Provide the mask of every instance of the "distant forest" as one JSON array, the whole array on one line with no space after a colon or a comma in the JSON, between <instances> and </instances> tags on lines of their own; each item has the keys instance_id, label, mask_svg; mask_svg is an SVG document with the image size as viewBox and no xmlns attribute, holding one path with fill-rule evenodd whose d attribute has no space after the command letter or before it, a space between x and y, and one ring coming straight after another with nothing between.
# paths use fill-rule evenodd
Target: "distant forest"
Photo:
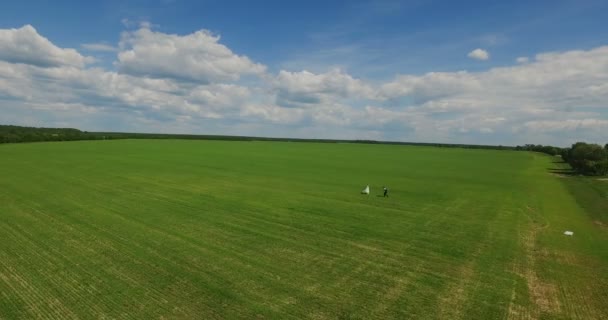
<instances>
[{"instance_id":1,"label":"distant forest","mask_svg":"<svg viewBox=\"0 0 608 320\"><path fill-rule=\"evenodd\" d=\"M209 140L256 141L310 142L329 143L358 143L426 146L483 149L528 151L539 152L554 156L560 156L577 173L585 175L608 175L608 144L602 147L601 145L578 142L567 148L529 144L522 146L517 146L457 144L431 143L399 142L367 140L346 140L279 138L236 136L176 134L137 133L105 132L91 132L70 128L42 128L6 125L0 125L0 144L7 143L39 142L48 141L102 140L121 139L174 139Z\"/></svg>"}]
</instances>

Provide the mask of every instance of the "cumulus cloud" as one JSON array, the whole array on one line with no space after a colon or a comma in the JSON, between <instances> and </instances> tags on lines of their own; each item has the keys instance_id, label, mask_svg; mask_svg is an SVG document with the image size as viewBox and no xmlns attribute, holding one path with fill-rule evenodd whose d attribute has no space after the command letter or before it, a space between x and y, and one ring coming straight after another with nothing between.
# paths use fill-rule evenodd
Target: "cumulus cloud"
<instances>
[{"instance_id":1,"label":"cumulus cloud","mask_svg":"<svg viewBox=\"0 0 608 320\"><path fill-rule=\"evenodd\" d=\"M169 78L204 83L213 83L238 80L240 76L249 74L260 75L264 73L266 68L261 64L251 61L248 57L235 54L227 47L219 43L220 38L205 30L201 30L185 36L156 32L144 27L136 31L124 33L120 43L120 50L116 64L120 72L136 76L145 76L157 78Z\"/></svg>"},{"instance_id":2,"label":"cumulus cloud","mask_svg":"<svg viewBox=\"0 0 608 320\"><path fill-rule=\"evenodd\" d=\"M518 57L516 60L517 63L522 63L520 64L527 63L529 62L529 58L527 57Z\"/></svg>"},{"instance_id":3,"label":"cumulus cloud","mask_svg":"<svg viewBox=\"0 0 608 320\"><path fill-rule=\"evenodd\" d=\"M467 56L470 58L480 60L488 60L490 56L488 52L487 51L480 48L478 48L474 50L470 52L469 52Z\"/></svg>"},{"instance_id":4,"label":"cumulus cloud","mask_svg":"<svg viewBox=\"0 0 608 320\"><path fill-rule=\"evenodd\" d=\"M400 75L396 77L394 81L382 85L379 90L379 97L386 99L391 99L406 96L412 98L414 103L422 103L433 100L437 102L436 98L452 96L462 92L468 92L478 90L481 86L480 80L476 76L465 71L458 72L432 72L421 76L405 75Z\"/></svg>"},{"instance_id":5,"label":"cumulus cloud","mask_svg":"<svg viewBox=\"0 0 608 320\"><path fill-rule=\"evenodd\" d=\"M277 76L273 79L273 85L277 92L277 103L282 106L289 107L298 107L322 103L326 103L337 99L358 98L365 98L370 96L373 91L371 87L367 85L362 81L354 78L338 69L334 69L326 73L318 74L311 73L305 70L300 72L292 72L281 70Z\"/></svg>"},{"instance_id":6,"label":"cumulus cloud","mask_svg":"<svg viewBox=\"0 0 608 320\"><path fill-rule=\"evenodd\" d=\"M11 100L11 104L21 101L27 104L29 108L38 110L44 107L64 110L68 107L86 105L96 112L107 112L119 114L125 117L132 116L173 121L187 115L191 120L210 118L218 119L233 117L239 113L242 105L250 95L250 88L232 84L222 84L202 86L183 85L182 83L169 79L157 79L131 76L103 70L99 68L83 69L65 67L59 68L39 68L23 65L0 62L0 99ZM80 107L74 111L83 111Z\"/></svg>"},{"instance_id":7,"label":"cumulus cloud","mask_svg":"<svg viewBox=\"0 0 608 320\"><path fill-rule=\"evenodd\" d=\"M40 35L34 27L30 25L26 25L18 29L0 29L0 60L12 63L20 63L33 65L41 67L54 67L63 66L84 67L86 63L94 62L93 58L83 56L74 49L58 47L46 38Z\"/></svg>"}]
</instances>

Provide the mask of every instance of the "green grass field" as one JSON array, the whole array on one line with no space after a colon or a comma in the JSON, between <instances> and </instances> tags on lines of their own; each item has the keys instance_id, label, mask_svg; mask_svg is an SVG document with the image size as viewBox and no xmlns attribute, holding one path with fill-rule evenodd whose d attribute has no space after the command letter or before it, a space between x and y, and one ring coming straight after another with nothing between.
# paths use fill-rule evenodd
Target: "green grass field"
<instances>
[{"instance_id":1,"label":"green grass field","mask_svg":"<svg viewBox=\"0 0 608 320\"><path fill-rule=\"evenodd\" d=\"M608 201L608 182L551 175L554 158L529 152L452 149L382 145L150 140L107 141L0 145L0 319L73 319L77 318L164 319L600 319L608 319L608 215L601 212ZM367 183L372 187L370 196L358 194ZM383 184L390 188L390 198L380 197ZM595 197L581 191L586 187L596 191ZM574 237L563 236L565 229L574 231Z\"/></svg>"}]
</instances>

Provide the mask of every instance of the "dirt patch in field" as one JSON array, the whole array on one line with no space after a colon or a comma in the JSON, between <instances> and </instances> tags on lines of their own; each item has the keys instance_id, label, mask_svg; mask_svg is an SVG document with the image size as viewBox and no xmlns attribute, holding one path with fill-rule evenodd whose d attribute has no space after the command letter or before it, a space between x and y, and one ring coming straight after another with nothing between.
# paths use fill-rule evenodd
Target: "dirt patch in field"
<instances>
[{"instance_id":1,"label":"dirt patch in field","mask_svg":"<svg viewBox=\"0 0 608 320\"><path fill-rule=\"evenodd\" d=\"M381 301L375 308L372 314L379 315L383 315L388 309L405 291L407 287L410 283L409 279L404 279L396 278L393 285L388 288L384 293L382 297L379 301Z\"/></svg>"},{"instance_id":2,"label":"dirt patch in field","mask_svg":"<svg viewBox=\"0 0 608 320\"><path fill-rule=\"evenodd\" d=\"M455 274L454 282L449 285L439 298L441 302L439 310L439 318L444 319L457 319L463 317L464 308L466 305L468 298L466 294L474 283L473 284L475 273L475 264L482 252L483 245L477 247L468 261L460 266Z\"/></svg>"},{"instance_id":3,"label":"dirt patch in field","mask_svg":"<svg viewBox=\"0 0 608 320\"><path fill-rule=\"evenodd\" d=\"M599 220L594 220L593 223L594 225L598 226L603 229L608 229L608 225L605 223Z\"/></svg>"},{"instance_id":4,"label":"dirt patch in field","mask_svg":"<svg viewBox=\"0 0 608 320\"><path fill-rule=\"evenodd\" d=\"M541 311L549 313L559 312L561 308L560 304L557 298L558 291L556 286L553 284L545 282L538 278L535 272L530 272L526 274L526 278L528 282L528 287L536 305L540 308Z\"/></svg>"},{"instance_id":5,"label":"dirt patch in field","mask_svg":"<svg viewBox=\"0 0 608 320\"><path fill-rule=\"evenodd\" d=\"M535 215L537 210L526 205L532 224L527 231L523 231L520 237L520 242L525 253L525 259L515 263L514 268L515 273L522 277L526 282L530 298L535 307L531 309L523 306L519 303L515 303L518 299L516 292L513 292L511 304L509 308L509 319L536 319L541 318L541 314L545 313L554 314L560 312L561 306L558 297L559 291L556 285L541 279L537 273L539 259L547 256L548 252L537 247L537 237L540 232L548 226L537 222Z\"/></svg>"}]
</instances>

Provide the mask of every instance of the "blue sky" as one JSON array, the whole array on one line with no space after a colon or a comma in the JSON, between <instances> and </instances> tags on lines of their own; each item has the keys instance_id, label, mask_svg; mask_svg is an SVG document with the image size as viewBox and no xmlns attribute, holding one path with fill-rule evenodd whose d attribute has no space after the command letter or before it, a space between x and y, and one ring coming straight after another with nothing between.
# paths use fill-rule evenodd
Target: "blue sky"
<instances>
[{"instance_id":1,"label":"blue sky","mask_svg":"<svg viewBox=\"0 0 608 320\"><path fill-rule=\"evenodd\" d=\"M266 1L200 1L162 0L154 1L24 1L4 3L0 15L0 108L4 109L0 122L41 126L71 126L86 130L106 130L278 136L494 144L549 143L562 146L580 140L606 143L608 128L608 3L604 1Z\"/></svg>"}]
</instances>

